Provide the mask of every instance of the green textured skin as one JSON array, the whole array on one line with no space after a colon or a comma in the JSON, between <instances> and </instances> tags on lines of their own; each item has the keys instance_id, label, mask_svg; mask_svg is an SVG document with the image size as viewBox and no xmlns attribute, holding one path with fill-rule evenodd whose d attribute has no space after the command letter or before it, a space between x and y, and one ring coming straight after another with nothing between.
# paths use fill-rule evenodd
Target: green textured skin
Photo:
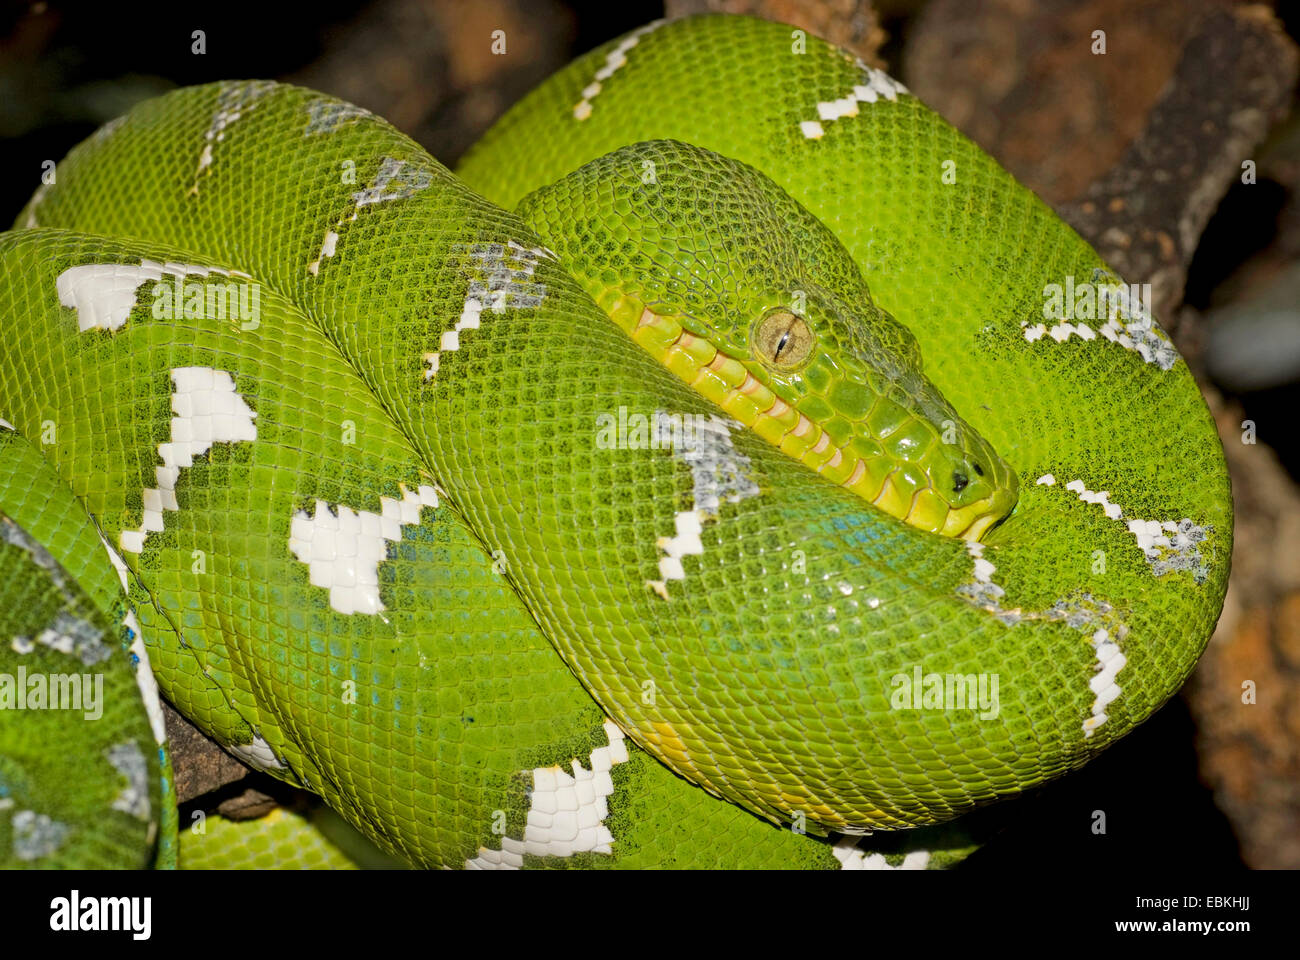
<instances>
[{"instance_id":1,"label":"green textured skin","mask_svg":"<svg viewBox=\"0 0 1300 960\"><path fill-rule=\"evenodd\" d=\"M314 790L382 847L422 865L458 866L524 832L530 769L584 759L605 741L601 709L643 747L611 770L610 852L527 858L526 866L839 866L827 843L773 826L671 774L654 756L728 801L809 833L932 824L1077 768L1171 697L1194 665L1222 604L1231 544L1231 505L1223 459L1208 413L1183 362L1164 369L1105 339L1027 342L1022 324L1040 320L1045 286L1102 267L1093 250L987 157L907 94L870 104L808 141L798 125L866 76L851 58L812 39L794 55L789 27L735 18L697 18L644 33L578 120L572 110L612 47L584 56L512 110L464 162L462 180L505 207L616 148L651 139L681 139L755 166L827 225L856 261L878 304L915 335L929 380L1022 479L1018 507L974 559L965 543L909 528L745 432L728 430L727 456L756 492L720 506L666 598L648 589L677 516L694 502L693 470L671 449L602 449L596 424L619 410L711 416L718 411L655 363L594 305L600 282L578 243L553 260L523 220L483 200L388 125L312 92L278 85L230 84L187 89L144 104L73 151L18 221L34 229L0 236L3 301L29 332L0 358L0 413L30 439L53 419L60 443L40 451L112 542L138 525L171 418L169 370L193 365L225 370L256 417L257 439L216 445L179 474L177 511L131 555L141 626L162 691L213 737L236 747L260 735L282 766L271 772ZM57 277L77 264L140 264L143 258L239 269L261 288L261 323L250 329L220 318L155 319L145 286L120 329L83 331L55 294ZM384 616L338 612L289 548L291 518L320 500L366 512L422 482L443 493L378 564ZM1075 478L1123 505L1125 518L1190 521L1204 533L1195 570L1156 571L1122 523L1063 487ZM891 709L892 677L924 673L999 675L1000 713ZM1127 659L1105 721L1087 738L1098 629L1117 637ZM938 827L906 835L940 867L969 850L969 838ZM508 289L451 350L442 345L474 288ZM359 205L354 196L388 171L387 199ZM906 850L877 835L862 849ZM956 162L956 184L939 180L946 159Z\"/></svg>"},{"instance_id":2,"label":"green textured skin","mask_svg":"<svg viewBox=\"0 0 1300 960\"><path fill-rule=\"evenodd\" d=\"M207 815L202 834L188 828L180 837L179 867L188 870L219 870L258 869L292 870L313 869L352 870L358 866L327 837L317 829L309 817L291 810L276 808L264 816L253 820L233 821L218 815Z\"/></svg>"},{"instance_id":3,"label":"green textured skin","mask_svg":"<svg viewBox=\"0 0 1300 960\"><path fill-rule=\"evenodd\" d=\"M65 486L55 481L37 450L13 432L0 427L0 865L10 868L169 866L175 851L176 811L166 751L155 743L128 648L134 634L121 622L126 608L112 589L117 583L87 516ZM61 565L59 557L67 557L71 568ZM39 641L42 634L60 646Z\"/></svg>"},{"instance_id":4,"label":"green textured skin","mask_svg":"<svg viewBox=\"0 0 1300 960\"><path fill-rule=\"evenodd\" d=\"M1016 482L1005 462L957 414L924 375L915 337L875 305L861 272L841 243L825 226L758 171L717 154L675 141L653 141L616 149L525 198L518 210L602 308L626 298L678 319L687 330L734 358L746 358L749 373L826 431L833 444L878 466L873 491L889 469L907 501L932 478L944 508L973 507L977 501L997 498L992 512L1000 520L1016 503ZM818 349L803 363L788 371L754 358L748 345L757 318L794 302L818 337Z\"/></svg>"},{"instance_id":5,"label":"green textured skin","mask_svg":"<svg viewBox=\"0 0 1300 960\"><path fill-rule=\"evenodd\" d=\"M168 369L198 362L240 371L239 391L256 406L260 438L254 444L219 445L183 474L177 493L183 505L147 543L137 580L149 586L139 616L159 683L170 700L224 744L247 744L256 729L294 773L271 771L316 790L380 845L418 864L458 866L501 841L492 831L497 810L507 812L507 835L520 836L528 800L520 771L586 757L604 739L599 711L575 682L463 523L450 509L427 510L419 529L405 528L401 549L382 565L387 618L336 614L286 547L290 516L317 496L363 509L420 476L420 463L355 373L300 312L264 290L259 329L244 331L221 320L155 322L146 296L117 335L77 332L76 317L47 294L68 265L91 262L139 263L146 249L46 229L0 237L0 263L31 324L27 354L7 353L2 379L10 422L36 432L43 418L60 424L60 446L44 452L64 478L41 486L74 489L112 540L138 523L140 497L159 437L168 429ZM765 824L681 780L639 751L616 774L627 800L612 806L608 823L619 838L617 856L592 856L592 866L836 866L827 846ZM194 549L210 558L207 578L193 574ZM53 366L60 397L38 391ZM103 548L93 539L80 545L107 566ZM147 251L160 261L181 256L156 245ZM351 421L356 443L342 443L344 421ZM956 852L968 849L969 841L939 838ZM110 431L95 428L105 410L113 418ZM347 703L345 681L354 682L355 703ZM268 479L250 485L249 469ZM537 865L568 866L548 857Z\"/></svg>"},{"instance_id":6,"label":"green textured skin","mask_svg":"<svg viewBox=\"0 0 1300 960\"><path fill-rule=\"evenodd\" d=\"M973 797L1021 788L1076 766L1150 714L1176 690L1197 660L1221 608L1231 553L1231 497L1221 448L1209 414L1182 359L1166 371L1106 339L1027 342L1024 327L1041 322L1047 285L1089 280L1106 266L1085 242L979 149L909 94L860 105L857 115L822 121L822 137L806 138L799 124L819 119L818 104L842 98L874 74L847 53L820 42L782 25L732 17L701 17L646 31L593 98L583 93L622 41L612 42L570 65L512 108L468 154L456 172L463 181L495 203L514 208L534 191L566 193L560 178L634 141L677 139L758 168L831 229L859 265L877 305L905 324L918 341L927 377L1022 478L1015 515L985 539L1002 593L996 606L1025 614L1014 627L980 609L963 609L953 592L963 578L952 569L959 545L917 535L875 515L857 528L852 539L881 579L862 578L884 602L862 622L856 605L806 587L812 607L841 629L850 623L871 653L847 652L844 680L803 665L807 684L839 693L838 703L867 709L843 722L860 730L882 766L869 773L897 793L886 811L914 823L914 811L957 812ZM889 674L918 661L928 673L997 672L1014 686L1012 712L987 725L938 713L921 717L879 711L867 673L883 687ZM1062 488L1076 478L1123 507L1124 518L1192 519L1208 531L1201 579L1180 571L1156 577L1124 525ZM1091 652L1085 638L1096 626L1128 627L1123 692L1092 739L1080 738L1075 721L1086 716ZM574 243L590 292L598 287L590 253ZM1081 630L1070 626L1080 606L1095 610ZM1042 616L1060 605L1075 615L1063 622ZM840 572L833 564L816 578L823 586ZM592 108L584 120L574 114L584 99ZM1048 473L1059 480L1051 487L1033 482ZM545 203L533 198L523 209L534 214ZM1094 615L1099 602L1114 608L1107 616Z\"/></svg>"}]
</instances>

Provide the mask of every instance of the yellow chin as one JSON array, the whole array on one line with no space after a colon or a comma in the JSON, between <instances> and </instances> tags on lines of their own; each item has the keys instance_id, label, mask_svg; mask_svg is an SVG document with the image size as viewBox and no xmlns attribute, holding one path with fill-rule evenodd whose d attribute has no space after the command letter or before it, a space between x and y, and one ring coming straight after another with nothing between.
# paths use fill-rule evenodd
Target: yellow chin
<instances>
[{"instance_id":1,"label":"yellow chin","mask_svg":"<svg viewBox=\"0 0 1300 960\"><path fill-rule=\"evenodd\" d=\"M709 341L685 331L675 317L656 314L633 300L613 295L602 299L601 306L652 356L687 384L782 451L835 483L845 487L881 509L915 527L943 535L976 541L998 520L990 498L954 509L929 486L910 495L894 482L898 466L886 457L865 460L834 444L821 426L795 410L755 378L740 361L721 352Z\"/></svg>"}]
</instances>

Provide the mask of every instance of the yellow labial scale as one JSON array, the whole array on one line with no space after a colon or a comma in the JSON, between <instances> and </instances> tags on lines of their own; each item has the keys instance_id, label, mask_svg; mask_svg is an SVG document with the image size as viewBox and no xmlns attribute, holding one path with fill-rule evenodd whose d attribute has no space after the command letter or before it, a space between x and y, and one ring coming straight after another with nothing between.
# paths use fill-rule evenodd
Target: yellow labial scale
<instances>
[{"instance_id":1,"label":"yellow labial scale","mask_svg":"<svg viewBox=\"0 0 1300 960\"><path fill-rule=\"evenodd\" d=\"M725 382L733 389L739 388L749 375L747 369L740 362L722 354L718 354L709 367Z\"/></svg>"},{"instance_id":2,"label":"yellow labial scale","mask_svg":"<svg viewBox=\"0 0 1300 960\"><path fill-rule=\"evenodd\" d=\"M698 337L683 331L676 347L693 359L697 368L705 366L717 356L718 351L715 345L705 338Z\"/></svg>"},{"instance_id":3,"label":"yellow labial scale","mask_svg":"<svg viewBox=\"0 0 1300 960\"><path fill-rule=\"evenodd\" d=\"M839 451L829 440L823 432L815 443L803 454L802 459L804 463L815 471L820 472L835 456Z\"/></svg>"},{"instance_id":4,"label":"yellow labial scale","mask_svg":"<svg viewBox=\"0 0 1300 960\"><path fill-rule=\"evenodd\" d=\"M669 347L662 359L662 363L675 375L688 382L692 381L700 369L700 364L698 359L686 350L685 351L679 342Z\"/></svg>"},{"instance_id":5,"label":"yellow labial scale","mask_svg":"<svg viewBox=\"0 0 1300 960\"><path fill-rule=\"evenodd\" d=\"M881 492L872 502L877 506L896 517L902 517L909 505L909 500L896 485L892 475L885 481L884 487Z\"/></svg>"},{"instance_id":6,"label":"yellow labial scale","mask_svg":"<svg viewBox=\"0 0 1300 960\"><path fill-rule=\"evenodd\" d=\"M616 290L609 290L601 294L597 300L599 307L621 328L630 333L635 328L643 313L644 308L636 299L624 296Z\"/></svg>"},{"instance_id":7,"label":"yellow labial scale","mask_svg":"<svg viewBox=\"0 0 1300 960\"><path fill-rule=\"evenodd\" d=\"M803 460L806 453L820 437L820 430L815 428L802 436L789 433L781 440L780 447L782 452L796 459Z\"/></svg>"},{"instance_id":8,"label":"yellow labial scale","mask_svg":"<svg viewBox=\"0 0 1300 960\"><path fill-rule=\"evenodd\" d=\"M990 509L990 501L986 499L949 512L940 532L947 536L955 536L962 535L972 523L981 513ZM976 539L987 525L981 525L974 533Z\"/></svg>"},{"instance_id":9,"label":"yellow labial scale","mask_svg":"<svg viewBox=\"0 0 1300 960\"><path fill-rule=\"evenodd\" d=\"M639 325L633 332L633 339L656 358L662 358L667 350L676 342L682 332L679 324L667 317L656 317L653 321Z\"/></svg>"},{"instance_id":10,"label":"yellow labial scale","mask_svg":"<svg viewBox=\"0 0 1300 960\"><path fill-rule=\"evenodd\" d=\"M720 406L733 389L731 385L725 381L711 369L706 367L699 370L690 385L699 393L715 404Z\"/></svg>"},{"instance_id":11,"label":"yellow labial scale","mask_svg":"<svg viewBox=\"0 0 1300 960\"><path fill-rule=\"evenodd\" d=\"M859 460L864 468L860 476L848 489L868 500L873 500L879 495L882 486L891 469L891 464L883 458L878 458L869 460Z\"/></svg>"},{"instance_id":12,"label":"yellow labial scale","mask_svg":"<svg viewBox=\"0 0 1300 960\"><path fill-rule=\"evenodd\" d=\"M868 500L874 499L875 496L879 489L879 486L872 487L872 479L865 473L861 473L855 481L851 483L846 481L843 485L848 490L858 496Z\"/></svg>"},{"instance_id":13,"label":"yellow labial scale","mask_svg":"<svg viewBox=\"0 0 1300 960\"><path fill-rule=\"evenodd\" d=\"M926 530L937 533L943 529L948 511L948 506L933 489L927 488L916 493L907 517L907 522Z\"/></svg>"},{"instance_id":14,"label":"yellow labial scale","mask_svg":"<svg viewBox=\"0 0 1300 960\"><path fill-rule=\"evenodd\" d=\"M743 423L751 423L755 422L759 414L760 407L755 401L745 394L733 391L724 401L722 405L724 410Z\"/></svg>"},{"instance_id":15,"label":"yellow labial scale","mask_svg":"<svg viewBox=\"0 0 1300 960\"><path fill-rule=\"evenodd\" d=\"M831 448L834 452L820 472L822 476L834 483L841 484L848 480L856 467L856 461L846 456L836 448ZM835 461L835 453L839 453L839 461Z\"/></svg>"},{"instance_id":16,"label":"yellow labial scale","mask_svg":"<svg viewBox=\"0 0 1300 960\"><path fill-rule=\"evenodd\" d=\"M783 438L790 428L789 424L783 423L781 419L763 413L752 426L755 432L766 441L779 447Z\"/></svg>"},{"instance_id":17,"label":"yellow labial scale","mask_svg":"<svg viewBox=\"0 0 1300 960\"><path fill-rule=\"evenodd\" d=\"M799 416L798 412L779 399L763 414L767 418L776 420L787 431L794 429L798 422Z\"/></svg>"},{"instance_id":18,"label":"yellow labial scale","mask_svg":"<svg viewBox=\"0 0 1300 960\"><path fill-rule=\"evenodd\" d=\"M993 525L997 518L992 514L986 514L972 523L969 528L962 532L960 535L963 539L971 541L977 541L981 539L983 534Z\"/></svg>"},{"instance_id":19,"label":"yellow labial scale","mask_svg":"<svg viewBox=\"0 0 1300 960\"><path fill-rule=\"evenodd\" d=\"M740 392L752 400L760 412L765 412L771 408L776 399L772 391L751 375L744 382L740 388Z\"/></svg>"}]
</instances>

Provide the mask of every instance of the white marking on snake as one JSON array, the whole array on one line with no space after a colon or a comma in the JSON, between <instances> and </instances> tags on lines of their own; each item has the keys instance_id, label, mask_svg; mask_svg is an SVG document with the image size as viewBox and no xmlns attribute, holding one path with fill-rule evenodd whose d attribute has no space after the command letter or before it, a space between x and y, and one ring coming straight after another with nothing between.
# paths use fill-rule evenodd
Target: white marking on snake
<instances>
[{"instance_id":1,"label":"white marking on snake","mask_svg":"<svg viewBox=\"0 0 1300 960\"><path fill-rule=\"evenodd\" d=\"M1191 572L1196 582L1202 582L1208 574L1208 568L1201 554L1199 544L1208 538L1206 528L1196 524L1189 518L1173 521L1161 521L1126 518L1120 505L1109 502L1109 491L1091 492L1081 480L1076 479L1066 484L1064 488L1076 494L1082 502L1100 505L1108 519L1125 520L1128 532L1132 534L1156 577L1179 570Z\"/></svg>"},{"instance_id":2,"label":"white marking on snake","mask_svg":"<svg viewBox=\"0 0 1300 960\"><path fill-rule=\"evenodd\" d=\"M958 592L969 597L979 605L999 615L1011 615L1016 611L1003 611L1000 604L1005 592L1001 586L993 582L993 576L996 571L996 566L984 556L985 544L973 541L964 541L964 547L973 561L973 583L965 584L958 588Z\"/></svg>"},{"instance_id":3,"label":"white marking on snake","mask_svg":"<svg viewBox=\"0 0 1300 960\"><path fill-rule=\"evenodd\" d=\"M383 157L379 169L370 184L363 189L352 194L353 205L350 213L345 214L326 232L318 258L308 265L308 272L314 276L318 275L322 261L335 255L341 231L345 224L355 221L361 209L371 205L404 199L427 188L432 182L434 170L412 162Z\"/></svg>"},{"instance_id":4,"label":"white marking on snake","mask_svg":"<svg viewBox=\"0 0 1300 960\"><path fill-rule=\"evenodd\" d=\"M422 507L438 507L438 495L432 486L422 485L415 492L401 486L402 499L380 497L381 512L357 511L343 505L332 506L323 500L316 500L313 515L301 510L292 517L289 548L298 560L308 565L310 584L328 589L330 606L342 614L375 614L385 609L379 594L378 566L388 556L388 543L401 541L401 527L419 524Z\"/></svg>"},{"instance_id":5,"label":"white marking on snake","mask_svg":"<svg viewBox=\"0 0 1300 960\"><path fill-rule=\"evenodd\" d=\"M306 105L309 119L303 137L334 132L343 126L373 116L369 111L349 103L322 97L311 101Z\"/></svg>"},{"instance_id":6,"label":"white marking on snake","mask_svg":"<svg viewBox=\"0 0 1300 960\"><path fill-rule=\"evenodd\" d=\"M1099 315L1104 314L1109 318L1099 331L1103 337L1139 354L1146 363L1153 363L1163 370L1171 370L1180 356L1172 343L1156 323L1146 302L1127 285L1108 275L1102 269L1094 269L1092 282L1100 284L1097 294L1097 307Z\"/></svg>"},{"instance_id":7,"label":"white marking on snake","mask_svg":"<svg viewBox=\"0 0 1300 960\"><path fill-rule=\"evenodd\" d=\"M14 813L11 820L13 853L18 860L31 861L49 856L56 852L66 837L70 829L67 824L54 820L46 814L38 814L31 810L21 810Z\"/></svg>"},{"instance_id":8,"label":"white marking on snake","mask_svg":"<svg viewBox=\"0 0 1300 960\"><path fill-rule=\"evenodd\" d=\"M216 108L208 128L204 134L204 146L199 159L194 182L190 190L191 194L197 194L199 178L212 164L214 146L225 139L227 129L256 106L256 101L275 88L276 84L272 81L237 81L223 83L218 93Z\"/></svg>"},{"instance_id":9,"label":"white marking on snake","mask_svg":"<svg viewBox=\"0 0 1300 960\"><path fill-rule=\"evenodd\" d=\"M6 429L10 431L16 431L16 427L6 419L0 417L0 428Z\"/></svg>"},{"instance_id":10,"label":"white marking on snake","mask_svg":"<svg viewBox=\"0 0 1300 960\"><path fill-rule=\"evenodd\" d=\"M287 769L287 765L277 756L267 741L256 733L251 743L243 745L230 745L226 747L229 752L246 764L262 771Z\"/></svg>"},{"instance_id":11,"label":"white marking on snake","mask_svg":"<svg viewBox=\"0 0 1300 960\"><path fill-rule=\"evenodd\" d=\"M65 611L59 611L52 622L35 637L35 642L66 655L74 656L87 666L101 662L111 656L112 648L103 642L103 632L89 622L81 619Z\"/></svg>"},{"instance_id":12,"label":"white marking on snake","mask_svg":"<svg viewBox=\"0 0 1300 960\"><path fill-rule=\"evenodd\" d=\"M107 659L113 653L112 649L104 640L103 630L65 609L57 611L47 626L33 640L25 636L14 637L10 645L17 653L30 653L36 642L62 654L76 657L83 665L90 666ZM66 601L71 601L70 579L46 549L12 521L0 515L0 541L12 544L26 551L36 565L42 568Z\"/></svg>"},{"instance_id":13,"label":"white marking on snake","mask_svg":"<svg viewBox=\"0 0 1300 960\"><path fill-rule=\"evenodd\" d=\"M658 563L661 579L648 581L648 586L663 598L668 599L667 580L684 580L686 575L682 560L685 555L703 555L704 547L701 537L704 521L716 520L722 500L733 503L759 495L759 488L752 478L750 459L737 451L732 441L731 432L744 427L736 421L711 415L707 419L697 415L670 415L663 411L654 411L653 432L672 449L673 456L689 466L693 475L692 509L679 512L674 518L674 536L660 538L656 545L665 553Z\"/></svg>"},{"instance_id":14,"label":"white marking on snake","mask_svg":"<svg viewBox=\"0 0 1300 960\"><path fill-rule=\"evenodd\" d=\"M1049 473L1038 478L1035 485L1053 486L1056 482L1055 476Z\"/></svg>"},{"instance_id":15,"label":"white marking on snake","mask_svg":"<svg viewBox=\"0 0 1300 960\"><path fill-rule=\"evenodd\" d=\"M841 870L927 870L931 856L930 851L920 850L911 851L904 856L901 863L894 867L889 864L884 854L880 853L869 854L856 846L860 838L844 837L833 846L832 853L841 864Z\"/></svg>"},{"instance_id":16,"label":"white marking on snake","mask_svg":"<svg viewBox=\"0 0 1300 960\"><path fill-rule=\"evenodd\" d=\"M171 421L171 440L158 445L158 453L164 464L155 469L158 487L145 489L143 496L144 508L141 528L123 531L118 540L123 550L141 553L147 534L163 530L164 511L180 509L174 493L181 469L191 467L194 457L206 454L214 444L256 440L255 414L236 391L234 381L229 373L209 367L177 367L170 372L174 387L170 403L175 414Z\"/></svg>"},{"instance_id":17,"label":"white marking on snake","mask_svg":"<svg viewBox=\"0 0 1300 960\"><path fill-rule=\"evenodd\" d=\"M134 610L129 608L121 622L131 631L132 641L128 651L133 659L132 666L155 740L160 745L166 740L165 724L157 682L152 670L146 646ZM118 576L124 596L129 594L129 569L119 554L97 529L97 533L112 565Z\"/></svg>"},{"instance_id":18,"label":"white marking on snake","mask_svg":"<svg viewBox=\"0 0 1300 960\"><path fill-rule=\"evenodd\" d=\"M503 836L499 850L480 847L476 858L466 861L465 869L521 869L526 855L566 857L585 852L611 855L614 838L603 822L608 815L608 799L615 789L610 774L611 767L629 760L623 733L612 721L606 720L603 725L609 744L592 750L586 768L576 759L572 760L572 776L559 766L536 768L532 771L533 784L523 840Z\"/></svg>"},{"instance_id":19,"label":"white marking on snake","mask_svg":"<svg viewBox=\"0 0 1300 960\"><path fill-rule=\"evenodd\" d=\"M105 753L110 763L126 780L127 784L112 802L112 809L127 813L146 822L150 816L147 762L135 739L111 746Z\"/></svg>"},{"instance_id":20,"label":"white marking on snake","mask_svg":"<svg viewBox=\"0 0 1300 960\"><path fill-rule=\"evenodd\" d=\"M1083 722L1084 737L1089 738L1108 718L1104 708L1120 696L1121 689L1115 682L1115 678L1127 662L1127 658L1105 629L1098 629L1091 639L1098 664L1097 671L1090 681L1089 685L1095 696L1091 711L1092 715Z\"/></svg>"},{"instance_id":21,"label":"white marking on snake","mask_svg":"<svg viewBox=\"0 0 1300 960\"><path fill-rule=\"evenodd\" d=\"M123 623L132 633L133 638L128 652L134 657L132 664L138 688L145 707L155 741L161 745L166 739L165 723L157 681L152 670L146 646L134 610L129 610L123 618Z\"/></svg>"},{"instance_id":22,"label":"white marking on snake","mask_svg":"<svg viewBox=\"0 0 1300 960\"><path fill-rule=\"evenodd\" d=\"M1087 490L1082 481L1076 479L1066 484L1066 489L1075 493L1082 502L1100 505L1103 509L1104 514L1111 519L1119 519L1123 516L1121 506L1109 502L1109 491L1096 492Z\"/></svg>"},{"instance_id":23,"label":"white marking on snake","mask_svg":"<svg viewBox=\"0 0 1300 960\"><path fill-rule=\"evenodd\" d=\"M825 135L825 124L844 118L859 116L859 103L875 103L882 98L895 102L899 94L908 92L906 87L883 72L870 67L859 59L854 63L862 72L862 82L853 86L848 92L837 98L816 103L818 119L801 121L799 127L803 136L808 139L819 139Z\"/></svg>"},{"instance_id":24,"label":"white marking on snake","mask_svg":"<svg viewBox=\"0 0 1300 960\"><path fill-rule=\"evenodd\" d=\"M965 547L975 561L974 582L958 587L957 592L993 613L997 618L1009 626L1025 620L1064 622L1070 629L1081 630L1101 622L1110 623L1115 629L1096 629L1090 639L1096 650L1101 672L1089 682L1096 696L1091 718L1083 724L1084 736L1089 737L1094 729L1105 721L1104 707L1118 697L1120 689L1114 682L1114 677L1126 662L1117 643L1127 636L1128 628L1113 617L1113 606L1086 594L1074 600L1059 600L1048 609L1036 611L1008 610L1001 607L1004 590L992 581L995 566L983 557L984 544L968 542Z\"/></svg>"},{"instance_id":25,"label":"white marking on snake","mask_svg":"<svg viewBox=\"0 0 1300 960\"><path fill-rule=\"evenodd\" d=\"M430 365L423 375L426 382L432 380L439 370L442 353L460 349L460 331L480 328L482 310L487 309L498 315L509 309L533 309L542 304L547 292L546 285L531 279L540 258L554 259L555 255L545 247L529 248L510 240L506 244L484 243L471 245L467 252L476 263L473 268L479 275L470 280L460 317L452 328L441 333L439 350L423 354L423 360Z\"/></svg>"},{"instance_id":26,"label":"white marking on snake","mask_svg":"<svg viewBox=\"0 0 1300 960\"><path fill-rule=\"evenodd\" d=\"M135 304L138 288L151 281L160 281L164 275L181 278L191 275L206 277L212 274L250 279L249 275L242 272L194 264L162 263L145 259L137 265L106 263L87 264L66 269L56 278L56 290L61 305L76 310L78 317L78 329L82 332L94 329L115 331L125 324Z\"/></svg>"},{"instance_id":27,"label":"white marking on snake","mask_svg":"<svg viewBox=\"0 0 1300 960\"><path fill-rule=\"evenodd\" d=\"M991 613L1006 626L1013 626L1025 620L1063 621L1072 629L1081 630L1088 626L1102 621L1116 623L1111 605L1085 594L1080 598L1068 601L1060 600L1046 610L1024 610L1020 607L1004 608L1002 602L1005 592L1004 588L993 580L997 568L984 554L987 545L976 542L964 542L964 547L973 560L972 581L958 586L956 592L974 604ZM1120 639L1125 635L1127 628L1117 624Z\"/></svg>"},{"instance_id":28,"label":"white marking on snake","mask_svg":"<svg viewBox=\"0 0 1300 960\"><path fill-rule=\"evenodd\" d=\"M110 563L117 574L124 594L129 593L129 569L118 553L112 547L104 537L102 532L96 531L105 550Z\"/></svg>"},{"instance_id":29,"label":"white marking on snake","mask_svg":"<svg viewBox=\"0 0 1300 960\"><path fill-rule=\"evenodd\" d=\"M1042 323L1031 325L1026 321L1021 321L1025 339L1032 343L1049 336L1058 343L1063 343L1075 335L1086 341L1095 340L1099 332L1101 337L1139 355L1144 362L1154 364L1163 370L1170 370L1176 363L1180 354L1156 323L1143 297L1098 267L1092 273L1092 284L1095 291L1095 318L1108 318L1096 332L1085 322L1059 322L1050 328Z\"/></svg>"},{"instance_id":30,"label":"white marking on snake","mask_svg":"<svg viewBox=\"0 0 1300 960\"><path fill-rule=\"evenodd\" d=\"M427 188L432 181L433 173L432 169L411 162L384 157L373 181L366 188L353 194L354 205L359 209L368 206L407 198Z\"/></svg>"},{"instance_id":31,"label":"white marking on snake","mask_svg":"<svg viewBox=\"0 0 1300 960\"><path fill-rule=\"evenodd\" d=\"M1061 322L1050 328L1041 323L1025 330L1026 341L1033 342L1045 336L1049 336L1057 342L1065 342L1072 335L1078 335L1082 340L1089 341L1096 339L1097 335L1087 323L1079 322L1074 324L1067 322Z\"/></svg>"},{"instance_id":32,"label":"white marking on snake","mask_svg":"<svg viewBox=\"0 0 1300 960\"><path fill-rule=\"evenodd\" d=\"M588 119L592 112L592 100L601 92L604 83L626 64L628 52L640 43L641 38L665 23L667 19L660 19L651 22L631 32L606 55L604 65L596 71L593 81L582 90L582 99L573 107L573 117L579 121Z\"/></svg>"}]
</instances>

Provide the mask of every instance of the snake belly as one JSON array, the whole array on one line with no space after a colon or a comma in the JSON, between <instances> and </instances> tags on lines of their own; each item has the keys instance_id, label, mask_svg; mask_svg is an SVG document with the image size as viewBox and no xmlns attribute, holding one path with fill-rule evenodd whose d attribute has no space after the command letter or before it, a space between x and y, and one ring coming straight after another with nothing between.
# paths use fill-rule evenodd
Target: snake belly
<instances>
[{"instance_id":1,"label":"snake belly","mask_svg":"<svg viewBox=\"0 0 1300 960\"><path fill-rule=\"evenodd\" d=\"M1118 298L1119 284L1088 246L1008 174L896 84L831 47L761 20L705 16L646 28L579 59L513 108L453 175L381 119L315 92L260 81L205 85L145 102L74 150L0 243L6 302L26 332L0 360L0 412L75 497L128 573L123 579L161 689L184 712L247 761L315 791L385 848L417 864L451 866L841 865L845 851L803 836L931 825L1081 766L1176 692L1204 646L1222 603L1231 544L1231 503L1218 437L1188 370L1150 316L1126 305L1114 319L1044 324L1044 293L1070 276ZM758 168L831 230L858 264L877 301L917 337L927 377L1022 479L1016 511L978 543L918 531L817 475L734 422L655 362L596 306L594 281L508 208L588 162L627 145L661 138L695 145ZM901 704L899 677L997 677L996 710ZM634 425L686 419L705 425L690 444L602 443L609 419ZM686 514L697 542L661 591L649 589ZM86 545L46 544L68 569ZM2 508L23 499L18 482L3 488Z\"/></svg>"}]
</instances>

